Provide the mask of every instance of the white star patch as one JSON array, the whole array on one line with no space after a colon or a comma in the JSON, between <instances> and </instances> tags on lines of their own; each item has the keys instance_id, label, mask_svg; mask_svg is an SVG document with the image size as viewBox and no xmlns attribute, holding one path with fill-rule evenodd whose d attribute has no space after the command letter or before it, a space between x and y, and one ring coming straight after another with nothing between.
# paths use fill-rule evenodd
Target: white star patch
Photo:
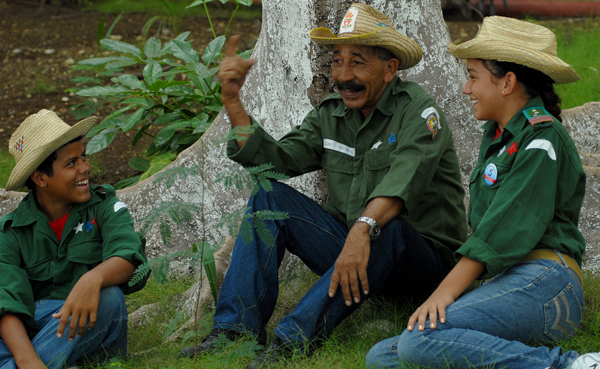
<instances>
[{"instance_id":1,"label":"white star patch","mask_svg":"<svg viewBox=\"0 0 600 369\"><path fill-rule=\"evenodd\" d=\"M75 230L75 234L79 233L79 232L83 231L83 226L84 224L80 222L78 222L78 224L72 229Z\"/></svg>"},{"instance_id":2,"label":"white star patch","mask_svg":"<svg viewBox=\"0 0 600 369\"><path fill-rule=\"evenodd\" d=\"M381 139L380 141L379 141L373 145L372 149L377 149L382 143Z\"/></svg>"}]
</instances>

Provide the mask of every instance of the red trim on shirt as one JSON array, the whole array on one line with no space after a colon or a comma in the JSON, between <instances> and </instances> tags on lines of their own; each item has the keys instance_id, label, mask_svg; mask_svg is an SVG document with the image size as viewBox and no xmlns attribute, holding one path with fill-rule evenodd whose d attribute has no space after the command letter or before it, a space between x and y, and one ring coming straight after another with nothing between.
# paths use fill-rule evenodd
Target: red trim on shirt
<instances>
[{"instance_id":1,"label":"red trim on shirt","mask_svg":"<svg viewBox=\"0 0 600 369\"><path fill-rule=\"evenodd\" d=\"M495 139L493 140L496 140L501 134L502 133L499 129L499 127L497 127L496 132Z\"/></svg>"},{"instance_id":2,"label":"red trim on shirt","mask_svg":"<svg viewBox=\"0 0 600 369\"><path fill-rule=\"evenodd\" d=\"M61 241L61 239L64 227L69 216L69 214L68 214L63 217L53 222L48 223L54 232L59 242Z\"/></svg>"}]
</instances>

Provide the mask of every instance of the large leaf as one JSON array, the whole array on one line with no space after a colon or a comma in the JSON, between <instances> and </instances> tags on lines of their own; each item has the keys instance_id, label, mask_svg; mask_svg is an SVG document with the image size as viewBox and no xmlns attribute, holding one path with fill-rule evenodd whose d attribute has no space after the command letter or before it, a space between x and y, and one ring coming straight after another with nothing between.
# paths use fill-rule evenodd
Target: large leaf
<instances>
[{"instance_id":1,"label":"large leaf","mask_svg":"<svg viewBox=\"0 0 600 369\"><path fill-rule=\"evenodd\" d=\"M143 76L145 81L149 86L154 84L158 79L158 74L162 73L162 69L160 65L156 63L151 63L146 65L143 71Z\"/></svg>"},{"instance_id":2,"label":"large leaf","mask_svg":"<svg viewBox=\"0 0 600 369\"><path fill-rule=\"evenodd\" d=\"M234 0L235 3L238 4L246 6L251 6L253 2L252 0Z\"/></svg>"},{"instance_id":3,"label":"large leaf","mask_svg":"<svg viewBox=\"0 0 600 369\"><path fill-rule=\"evenodd\" d=\"M112 118L116 117L129 110L137 106L132 104L113 112L103 120L103 122L111 119Z\"/></svg>"},{"instance_id":4,"label":"large leaf","mask_svg":"<svg viewBox=\"0 0 600 369\"><path fill-rule=\"evenodd\" d=\"M141 58L141 53L140 49L133 45L123 42L115 40L109 39L104 39L99 42L102 46L109 50L116 51L132 55Z\"/></svg>"},{"instance_id":5,"label":"large leaf","mask_svg":"<svg viewBox=\"0 0 600 369\"><path fill-rule=\"evenodd\" d=\"M205 4L203 3L208 3L214 1L212 0L196 0L191 4L186 7L186 9L189 8L199 6Z\"/></svg>"},{"instance_id":6,"label":"large leaf","mask_svg":"<svg viewBox=\"0 0 600 369\"><path fill-rule=\"evenodd\" d=\"M129 160L128 165L135 170L138 171L144 172L148 170L150 166L150 162L148 159L140 158L133 158Z\"/></svg>"},{"instance_id":7,"label":"large leaf","mask_svg":"<svg viewBox=\"0 0 600 369\"><path fill-rule=\"evenodd\" d=\"M86 147L86 153L89 155L96 153L102 150L108 146L114 139L118 131L118 128L108 128L99 133L91 139L88 143Z\"/></svg>"},{"instance_id":8,"label":"large leaf","mask_svg":"<svg viewBox=\"0 0 600 369\"><path fill-rule=\"evenodd\" d=\"M105 66L106 69L110 69L121 68L123 67L132 65L137 64L137 61L130 58L124 57L123 56L122 60L118 60L110 63Z\"/></svg>"},{"instance_id":9,"label":"large leaf","mask_svg":"<svg viewBox=\"0 0 600 369\"><path fill-rule=\"evenodd\" d=\"M120 117L107 117L100 123L94 126L88 133L85 137L90 138L94 136L100 132L108 128L111 128L120 129L122 122L122 118Z\"/></svg>"},{"instance_id":10,"label":"large leaf","mask_svg":"<svg viewBox=\"0 0 600 369\"><path fill-rule=\"evenodd\" d=\"M179 118L181 118L180 117L179 113L175 112L171 112L160 116L154 122L155 125L159 125L171 122Z\"/></svg>"},{"instance_id":11,"label":"large leaf","mask_svg":"<svg viewBox=\"0 0 600 369\"><path fill-rule=\"evenodd\" d=\"M176 86L167 87L169 88L165 89L165 93L171 96L180 96L193 95L194 93L193 89L192 89L188 86L180 86L174 85Z\"/></svg>"},{"instance_id":12,"label":"large leaf","mask_svg":"<svg viewBox=\"0 0 600 369\"><path fill-rule=\"evenodd\" d=\"M81 96L88 97L111 96L116 95L122 93L129 92L130 90L123 86L98 86L90 88L84 89L77 92L76 95Z\"/></svg>"},{"instance_id":13,"label":"large leaf","mask_svg":"<svg viewBox=\"0 0 600 369\"><path fill-rule=\"evenodd\" d=\"M149 177L158 172L164 168L175 160L177 156L175 153L166 153L161 155L155 156L150 163L149 169L145 173L140 176L140 181L141 181ZM179 203L179 206L185 205L180 203ZM194 206L190 204L186 204L186 205Z\"/></svg>"},{"instance_id":14,"label":"large leaf","mask_svg":"<svg viewBox=\"0 0 600 369\"><path fill-rule=\"evenodd\" d=\"M221 52L221 50L225 42L225 36L219 36L209 43L203 53L202 59L206 65L210 65L212 63L217 59Z\"/></svg>"},{"instance_id":15,"label":"large leaf","mask_svg":"<svg viewBox=\"0 0 600 369\"><path fill-rule=\"evenodd\" d=\"M140 108L134 113L130 115L125 123L122 127L122 131L125 132L129 130L135 125L139 122L146 110L142 108Z\"/></svg>"},{"instance_id":16,"label":"large leaf","mask_svg":"<svg viewBox=\"0 0 600 369\"><path fill-rule=\"evenodd\" d=\"M155 146L159 147L166 144L173 136L178 129L183 128L191 126L190 125L189 121L175 121L165 127L159 131L155 138L154 142Z\"/></svg>"},{"instance_id":17,"label":"large leaf","mask_svg":"<svg viewBox=\"0 0 600 369\"><path fill-rule=\"evenodd\" d=\"M144 48L144 52L146 56L146 58L152 59L158 56L160 52L161 48L161 44L160 40L155 37L150 37L146 42Z\"/></svg>"},{"instance_id":18,"label":"large leaf","mask_svg":"<svg viewBox=\"0 0 600 369\"><path fill-rule=\"evenodd\" d=\"M174 56L182 60L184 63L196 65L199 59L199 54L194 50L189 42L178 40L173 40L172 43L171 50Z\"/></svg>"},{"instance_id":19,"label":"large leaf","mask_svg":"<svg viewBox=\"0 0 600 369\"><path fill-rule=\"evenodd\" d=\"M120 83L128 87L133 90L139 89L140 90L146 90L146 86L143 81L141 81L136 77L132 75L125 74L117 77L112 78L111 81L116 83Z\"/></svg>"},{"instance_id":20,"label":"large leaf","mask_svg":"<svg viewBox=\"0 0 600 369\"><path fill-rule=\"evenodd\" d=\"M95 66L107 64L107 63L125 58L130 59L126 57L102 57L100 58L92 58L79 61L78 64Z\"/></svg>"}]
</instances>

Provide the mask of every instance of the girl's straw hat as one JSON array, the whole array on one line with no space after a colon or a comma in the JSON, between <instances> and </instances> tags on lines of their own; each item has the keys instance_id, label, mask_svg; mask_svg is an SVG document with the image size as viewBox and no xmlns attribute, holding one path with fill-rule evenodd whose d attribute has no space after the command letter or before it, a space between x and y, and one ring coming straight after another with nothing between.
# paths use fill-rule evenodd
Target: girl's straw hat
<instances>
[{"instance_id":1,"label":"girl's straw hat","mask_svg":"<svg viewBox=\"0 0 600 369\"><path fill-rule=\"evenodd\" d=\"M453 56L463 59L473 58L480 59L487 59L520 64L539 71L552 78L555 83L562 84L578 81L580 77L572 67L557 57L557 46L555 34L545 27L517 19L495 16L485 18L480 30L474 39L463 43L457 46L451 43L447 47Z\"/></svg>"},{"instance_id":2,"label":"girl's straw hat","mask_svg":"<svg viewBox=\"0 0 600 369\"><path fill-rule=\"evenodd\" d=\"M41 111L26 118L14 132L9 141L9 152L15 159L16 165L12 171L6 185L6 190L17 190L23 187L26 181L42 162L55 151L67 143L76 138L87 134L95 123L98 117L90 117L83 120L72 126L69 125L59 118L54 112L47 110L41 110Z\"/></svg>"},{"instance_id":3,"label":"girl's straw hat","mask_svg":"<svg viewBox=\"0 0 600 369\"><path fill-rule=\"evenodd\" d=\"M407 69L419 63L422 58L422 51L419 45L409 38L395 30L389 17L367 5L358 3L353 3L342 20L337 38L329 28L320 27L313 29L309 34L313 41L318 44L330 47L338 44L375 46L379 46L387 49L397 57L400 63L398 69Z\"/></svg>"}]
</instances>

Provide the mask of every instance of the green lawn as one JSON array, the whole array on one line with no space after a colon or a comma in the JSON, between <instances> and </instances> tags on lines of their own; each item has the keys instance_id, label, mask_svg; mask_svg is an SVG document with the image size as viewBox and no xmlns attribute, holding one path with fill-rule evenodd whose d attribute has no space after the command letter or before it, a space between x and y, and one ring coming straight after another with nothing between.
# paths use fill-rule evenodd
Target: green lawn
<instances>
[{"instance_id":1,"label":"green lawn","mask_svg":"<svg viewBox=\"0 0 600 369\"><path fill-rule=\"evenodd\" d=\"M591 101L600 101L600 50L597 45L600 38L600 18L587 18L589 19L548 21L539 23L552 29L557 36L558 56L565 61L573 66L582 79L577 82L564 85L557 85L556 89L559 95L563 99L562 108L566 109L576 107Z\"/></svg>"}]
</instances>

